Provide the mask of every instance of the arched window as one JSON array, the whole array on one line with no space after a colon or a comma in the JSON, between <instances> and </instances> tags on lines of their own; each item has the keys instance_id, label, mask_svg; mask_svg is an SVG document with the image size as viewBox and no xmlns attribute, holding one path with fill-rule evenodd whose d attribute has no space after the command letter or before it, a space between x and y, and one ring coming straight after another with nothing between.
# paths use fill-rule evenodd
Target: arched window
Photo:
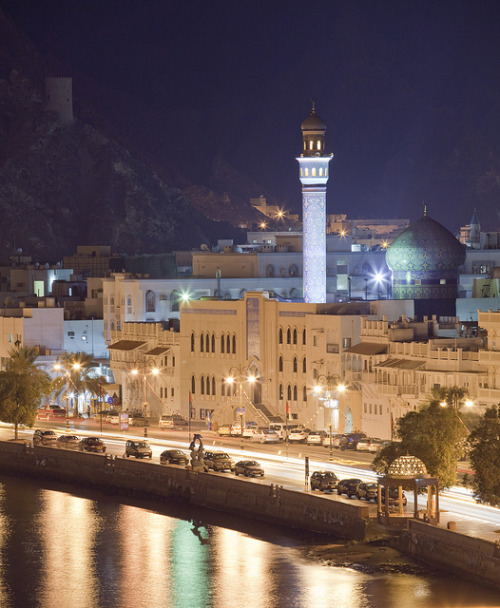
<instances>
[{"instance_id":1,"label":"arched window","mask_svg":"<svg viewBox=\"0 0 500 608\"><path fill-rule=\"evenodd\" d=\"M269 263L266 267L265 272L265 276L268 277L274 277L274 267L270 264Z\"/></svg>"},{"instance_id":2,"label":"arched window","mask_svg":"<svg viewBox=\"0 0 500 608\"><path fill-rule=\"evenodd\" d=\"M231 351L230 346L230 337L228 334L226 341L226 350L227 354L230 354Z\"/></svg>"},{"instance_id":3,"label":"arched window","mask_svg":"<svg viewBox=\"0 0 500 608\"><path fill-rule=\"evenodd\" d=\"M309 149L312 150L313 150L314 144L313 140L310 140L309 143Z\"/></svg>"},{"instance_id":4,"label":"arched window","mask_svg":"<svg viewBox=\"0 0 500 608\"><path fill-rule=\"evenodd\" d=\"M287 388L287 399L290 401L292 398L292 394L291 385L288 385Z\"/></svg>"},{"instance_id":5,"label":"arched window","mask_svg":"<svg viewBox=\"0 0 500 608\"><path fill-rule=\"evenodd\" d=\"M203 395L204 395L205 391L205 380L203 376L201 378L200 390L200 394Z\"/></svg>"},{"instance_id":6,"label":"arched window","mask_svg":"<svg viewBox=\"0 0 500 608\"><path fill-rule=\"evenodd\" d=\"M295 264L291 264L288 271L290 277L296 277L298 273L298 269L296 265Z\"/></svg>"},{"instance_id":7,"label":"arched window","mask_svg":"<svg viewBox=\"0 0 500 608\"><path fill-rule=\"evenodd\" d=\"M114 297L111 297L110 300L110 306L114 307Z\"/></svg>"},{"instance_id":8,"label":"arched window","mask_svg":"<svg viewBox=\"0 0 500 608\"><path fill-rule=\"evenodd\" d=\"M302 401L305 402L307 401L307 391L306 386L303 386L302 395Z\"/></svg>"},{"instance_id":9,"label":"arched window","mask_svg":"<svg viewBox=\"0 0 500 608\"><path fill-rule=\"evenodd\" d=\"M205 349L207 353L210 352L210 340L209 335L207 332L205 339L205 343L206 347Z\"/></svg>"},{"instance_id":10,"label":"arched window","mask_svg":"<svg viewBox=\"0 0 500 608\"><path fill-rule=\"evenodd\" d=\"M221 353L223 353L224 355L225 349L225 337L222 333L221 338Z\"/></svg>"},{"instance_id":11,"label":"arched window","mask_svg":"<svg viewBox=\"0 0 500 608\"><path fill-rule=\"evenodd\" d=\"M193 332L191 335L191 352L195 352L195 336Z\"/></svg>"},{"instance_id":12,"label":"arched window","mask_svg":"<svg viewBox=\"0 0 500 608\"><path fill-rule=\"evenodd\" d=\"M281 383L279 386L279 400L283 400L283 386Z\"/></svg>"},{"instance_id":13,"label":"arched window","mask_svg":"<svg viewBox=\"0 0 500 608\"><path fill-rule=\"evenodd\" d=\"M279 372L283 372L283 358L281 356L279 357L278 366Z\"/></svg>"},{"instance_id":14,"label":"arched window","mask_svg":"<svg viewBox=\"0 0 500 608\"><path fill-rule=\"evenodd\" d=\"M291 331L289 327L287 330L287 344L291 344Z\"/></svg>"},{"instance_id":15,"label":"arched window","mask_svg":"<svg viewBox=\"0 0 500 608\"><path fill-rule=\"evenodd\" d=\"M132 304L132 300L129 296L127 299L127 306L129 306L129 308Z\"/></svg>"},{"instance_id":16,"label":"arched window","mask_svg":"<svg viewBox=\"0 0 500 608\"><path fill-rule=\"evenodd\" d=\"M319 169L319 176L322 177L323 175L323 169L321 166Z\"/></svg>"},{"instance_id":17,"label":"arched window","mask_svg":"<svg viewBox=\"0 0 500 608\"><path fill-rule=\"evenodd\" d=\"M206 378L206 391L207 395L210 395L210 390L211 386L210 383L210 379L208 375Z\"/></svg>"},{"instance_id":18,"label":"arched window","mask_svg":"<svg viewBox=\"0 0 500 608\"><path fill-rule=\"evenodd\" d=\"M293 362L293 372L296 373L297 373L298 369L297 371L297 359L298 358L294 357Z\"/></svg>"},{"instance_id":19,"label":"arched window","mask_svg":"<svg viewBox=\"0 0 500 608\"><path fill-rule=\"evenodd\" d=\"M306 330L304 327L303 331L302 340L303 345L306 345Z\"/></svg>"},{"instance_id":20,"label":"arched window","mask_svg":"<svg viewBox=\"0 0 500 608\"><path fill-rule=\"evenodd\" d=\"M202 333L200 336L200 352L204 352L204 337Z\"/></svg>"},{"instance_id":21,"label":"arched window","mask_svg":"<svg viewBox=\"0 0 500 608\"><path fill-rule=\"evenodd\" d=\"M328 168L325 168L325 177L328 177Z\"/></svg>"},{"instance_id":22,"label":"arched window","mask_svg":"<svg viewBox=\"0 0 500 608\"><path fill-rule=\"evenodd\" d=\"M193 375L191 379L191 393L194 395L196 391L196 387L195 376Z\"/></svg>"},{"instance_id":23,"label":"arched window","mask_svg":"<svg viewBox=\"0 0 500 608\"><path fill-rule=\"evenodd\" d=\"M171 311L179 311L180 309L180 303L182 299L179 293L175 290L173 290L170 294L170 301Z\"/></svg>"},{"instance_id":24,"label":"arched window","mask_svg":"<svg viewBox=\"0 0 500 608\"><path fill-rule=\"evenodd\" d=\"M224 378L223 377L221 384L221 396L225 396L226 389L225 384Z\"/></svg>"},{"instance_id":25,"label":"arched window","mask_svg":"<svg viewBox=\"0 0 500 608\"><path fill-rule=\"evenodd\" d=\"M302 372L305 373L306 373L307 369L307 366L306 357L303 358L302 367Z\"/></svg>"},{"instance_id":26,"label":"arched window","mask_svg":"<svg viewBox=\"0 0 500 608\"><path fill-rule=\"evenodd\" d=\"M216 386L215 377L212 377L212 395L214 395L215 397L216 391Z\"/></svg>"},{"instance_id":27,"label":"arched window","mask_svg":"<svg viewBox=\"0 0 500 608\"><path fill-rule=\"evenodd\" d=\"M296 401L298 400L298 392L297 385L294 385L293 390L293 400Z\"/></svg>"},{"instance_id":28,"label":"arched window","mask_svg":"<svg viewBox=\"0 0 500 608\"><path fill-rule=\"evenodd\" d=\"M316 177L316 169L317 168L313 167L311 173L312 177Z\"/></svg>"},{"instance_id":29,"label":"arched window","mask_svg":"<svg viewBox=\"0 0 500 608\"><path fill-rule=\"evenodd\" d=\"M156 305L156 298L154 292L150 290L148 290L146 294L146 312L155 312Z\"/></svg>"},{"instance_id":30,"label":"arched window","mask_svg":"<svg viewBox=\"0 0 500 608\"><path fill-rule=\"evenodd\" d=\"M214 353L215 353L215 336L216 335L212 334L211 339L211 352Z\"/></svg>"},{"instance_id":31,"label":"arched window","mask_svg":"<svg viewBox=\"0 0 500 608\"><path fill-rule=\"evenodd\" d=\"M110 327L111 331L114 331L115 329L115 325L114 321L112 321Z\"/></svg>"},{"instance_id":32,"label":"arched window","mask_svg":"<svg viewBox=\"0 0 500 608\"><path fill-rule=\"evenodd\" d=\"M232 342L232 354L236 354L236 337L237 336L233 335Z\"/></svg>"},{"instance_id":33,"label":"arched window","mask_svg":"<svg viewBox=\"0 0 500 608\"><path fill-rule=\"evenodd\" d=\"M281 327L279 329L279 344L283 344L283 331Z\"/></svg>"},{"instance_id":34,"label":"arched window","mask_svg":"<svg viewBox=\"0 0 500 608\"><path fill-rule=\"evenodd\" d=\"M295 328L293 331L293 344L296 345L297 343L297 331Z\"/></svg>"}]
</instances>

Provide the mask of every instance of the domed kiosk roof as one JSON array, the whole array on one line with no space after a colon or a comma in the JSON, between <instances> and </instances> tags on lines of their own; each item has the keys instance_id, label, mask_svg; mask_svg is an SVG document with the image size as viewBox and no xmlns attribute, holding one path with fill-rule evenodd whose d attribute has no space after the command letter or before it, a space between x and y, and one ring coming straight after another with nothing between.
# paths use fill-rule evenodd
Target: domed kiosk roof
<instances>
[{"instance_id":1,"label":"domed kiosk roof","mask_svg":"<svg viewBox=\"0 0 500 608\"><path fill-rule=\"evenodd\" d=\"M439 223L426 215L414 222L394 240L387 250L386 255L386 262L392 271L440 271L456 269L465 262L465 248L455 237L452 233Z\"/></svg>"},{"instance_id":2,"label":"domed kiosk roof","mask_svg":"<svg viewBox=\"0 0 500 608\"><path fill-rule=\"evenodd\" d=\"M416 478L426 476L427 472L425 465L421 460L414 456L401 456L394 460L389 467L387 475L389 477L404 478L408 478L412 477Z\"/></svg>"}]
</instances>

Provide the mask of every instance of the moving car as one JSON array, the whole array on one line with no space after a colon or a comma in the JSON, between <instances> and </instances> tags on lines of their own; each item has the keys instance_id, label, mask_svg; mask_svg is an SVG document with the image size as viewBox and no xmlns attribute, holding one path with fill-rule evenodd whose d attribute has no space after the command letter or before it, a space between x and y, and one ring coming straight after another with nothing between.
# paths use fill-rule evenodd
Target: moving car
<instances>
[{"instance_id":1,"label":"moving car","mask_svg":"<svg viewBox=\"0 0 500 608\"><path fill-rule=\"evenodd\" d=\"M339 495L345 494L349 497L356 496L356 492L359 486L362 482L362 480L357 478L351 478L349 479L345 479L338 482L337 487L337 491Z\"/></svg>"},{"instance_id":2,"label":"moving car","mask_svg":"<svg viewBox=\"0 0 500 608\"><path fill-rule=\"evenodd\" d=\"M217 432L219 436L230 436L231 434L231 426L229 425L222 425L218 428Z\"/></svg>"},{"instance_id":3,"label":"moving car","mask_svg":"<svg viewBox=\"0 0 500 608\"><path fill-rule=\"evenodd\" d=\"M264 476L264 471L261 466L257 461L253 460L246 460L238 462L235 466L234 471L236 476L241 475L248 477Z\"/></svg>"},{"instance_id":4,"label":"moving car","mask_svg":"<svg viewBox=\"0 0 500 608\"><path fill-rule=\"evenodd\" d=\"M322 443L323 439L326 435L325 431L310 431L307 436L306 440L307 444L312 445L322 445Z\"/></svg>"},{"instance_id":5,"label":"moving car","mask_svg":"<svg viewBox=\"0 0 500 608\"><path fill-rule=\"evenodd\" d=\"M81 451L99 453L106 453L106 447L104 443L100 438L96 437L86 437L80 441L79 446L79 450Z\"/></svg>"},{"instance_id":6,"label":"moving car","mask_svg":"<svg viewBox=\"0 0 500 608\"><path fill-rule=\"evenodd\" d=\"M365 451L373 453L377 451L387 443L386 441L376 438L367 438L365 439L361 439L357 442L356 447L356 451Z\"/></svg>"},{"instance_id":7,"label":"moving car","mask_svg":"<svg viewBox=\"0 0 500 608\"><path fill-rule=\"evenodd\" d=\"M252 442L269 443L279 443L279 437L277 433L269 429L264 428L264 429L260 428L253 434L251 438Z\"/></svg>"},{"instance_id":8,"label":"moving car","mask_svg":"<svg viewBox=\"0 0 500 608\"><path fill-rule=\"evenodd\" d=\"M204 463L206 467L210 470L211 469L214 471L224 471L226 470L233 471L235 466L233 461L227 453L221 452L213 452L207 451L204 455Z\"/></svg>"},{"instance_id":9,"label":"moving car","mask_svg":"<svg viewBox=\"0 0 500 608\"><path fill-rule=\"evenodd\" d=\"M358 499L364 499L368 501L373 500L377 501L378 495L378 484L373 482L363 482L359 484L359 485L356 491L356 495Z\"/></svg>"},{"instance_id":10,"label":"moving car","mask_svg":"<svg viewBox=\"0 0 500 608\"><path fill-rule=\"evenodd\" d=\"M36 429L33 435L33 444L36 446L40 445L47 446L56 446L57 436L54 431L50 430L44 430Z\"/></svg>"},{"instance_id":11,"label":"moving car","mask_svg":"<svg viewBox=\"0 0 500 608\"><path fill-rule=\"evenodd\" d=\"M334 472L328 471L314 471L310 478L310 484L311 490L332 491L337 487L338 479Z\"/></svg>"},{"instance_id":12,"label":"moving car","mask_svg":"<svg viewBox=\"0 0 500 608\"><path fill-rule=\"evenodd\" d=\"M141 441L127 440L126 443L125 455L127 458L131 456L138 458L148 458L152 459L152 449L146 441Z\"/></svg>"},{"instance_id":13,"label":"moving car","mask_svg":"<svg viewBox=\"0 0 500 608\"><path fill-rule=\"evenodd\" d=\"M57 438L56 444L58 448L71 449L78 449L80 438L76 435L62 435Z\"/></svg>"},{"instance_id":14,"label":"moving car","mask_svg":"<svg viewBox=\"0 0 500 608\"><path fill-rule=\"evenodd\" d=\"M183 465L185 466L189 464L189 460L185 453L180 450L176 449L169 449L161 453L160 458L160 464L168 464Z\"/></svg>"}]
</instances>

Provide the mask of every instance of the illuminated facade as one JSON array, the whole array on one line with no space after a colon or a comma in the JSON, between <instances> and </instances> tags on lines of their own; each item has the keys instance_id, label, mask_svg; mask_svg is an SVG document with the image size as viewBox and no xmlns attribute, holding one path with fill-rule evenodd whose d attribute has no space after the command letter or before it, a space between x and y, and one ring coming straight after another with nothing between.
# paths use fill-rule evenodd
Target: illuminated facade
<instances>
[{"instance_id":1,"label":"illuminated facade","mask_svg":"<svg viewBox=\"0 0 500 608\"><path fill-rule=\"evenodd\" d=\"M324 156L324 149L326 125L316 113L313 103L311 114L302 122L301 127L303 138L303 152L298 159L300 170L300 179L302 186L303 242L303 289L305 303L326 303L326 186L328 179L328 168L332 155Z\"/></svg>"}]
</instances>

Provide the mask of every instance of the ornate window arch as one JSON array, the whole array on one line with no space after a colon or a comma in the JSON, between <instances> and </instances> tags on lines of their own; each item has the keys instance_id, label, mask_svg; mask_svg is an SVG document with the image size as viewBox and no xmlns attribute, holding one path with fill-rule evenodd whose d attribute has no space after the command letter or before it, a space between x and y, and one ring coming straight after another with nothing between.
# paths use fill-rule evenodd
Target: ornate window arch
<instances>
[{"instance_id":1,"label":"ornate window arch","mask_svg":"<svg viewBox=\"0 0 500 608\"><path fill-rule=\"evenodd\" d=\"M283 400L284 396L283 389L283 384L280 384L279 387L279 400Z\"/></svg>"},{"instance_id":2,"label":"ornate window arch","mask_svg":"<svg viewBox=\"0 0 500 608\"><path fill-rule=\"evenodd\" d=\"M231 350L231 339L229 334L227 335L226 344L226 353L229 354L230 354Z\"/></svg>"},{"instance_id":3,"label":"ornate window arch","mask_svg":"<svg viewBox=\"0 0 500 608\"><path fill-rule=\"evenodd\" d=\"M290 384L288 384L287 389L287 398L289 401L292 400L292 389Z\"/></svg>"},{"instance_id":4,"label":"ornate window arch","mask_svg":"<svg viewBox=\"0 0 500 608\"><path fill-rule=\"evenodd\" d=\"M156 298L155 294L152 290L148 290L146 293L146 312L155 312L156 310Z\"/></svg>"},{"instance_id":5,"label":"ornate window arch","mask_svg":"<svg viewBox=\"0 0 500 608\"><path fill-rule=\"evenodd\" d=\"M296 401L298 400L298 392L297 385L294 385L293 390L293 400Z\"/></svg>"},{"instance_id":6,"label":"ornate window arch","mask_svg":"<svg viewBox=\"0 0 500 608\"><path fill-rule=\"evenodd\" d=\"M211 352L214 353L215 353L215 334L212 333L211 340Z\"/></svg>"},{"instance_id":7,"label":"ornate window arch","mask_svg":"<svg viewBox=\"0 0 500 608\"><path fill-rule=\"evenodd\" d=\"M210 391L211 387L210 378L208 375L206 378L206 394L209 395L210 395Z\"/></svg>"},{"instance_id":8,"label":"ornate window arch","mask_svg":"<svg viewBox=\"0 0 500 608\"><path fill-rule=\"evenodd\" d=\"M205 380L204 376L201 376L200 385L200 394L203 395L205 394Z\"/></svg>"},{"instance_id":9,"label":"ornate window arch","mask_svg":"<svg viewBox=\"0 0 500 608\"><path fill-rule=\"evenodd\" d=\"M279 372L283 372L283 360L282 356L280 356L278 362L278 370Z\"/></svg>"},{"instance_id":10,"label":"ornate window arch","mask_svg":"<svg viewBox=\"0 0 500 608\"><path fill-rule=\"evenodd\" d=\"M297 362L297 357L294 357L293 362L293 372L296 373L297 373L298 369Z\"/></svg>"},{"instance_id":11,"label":"ornate window arch","mask_svg":"<svg viewBox=\"0 0 500 608\"><path fill-rule=\"evenodd\" d=\"M302 334L302 344L305 345L306 345L306 330L304 327Z\"/></svg>"},{"instance_id":12,"label":"ornate window arch","mask_svg":"<svg viewBox=\"0 0 500 608\"><path fill-rule=\"evenodd\" d=\"M212 392L211 390L212 395L216 396L216 383L214 375L212 378Z\"/></svg>"},{"instance_id":13,"label":"ornate window arch","mask_svg":"<svg viewBox=\"0 0 500 608\"><path fill-rule=\"evenodd\" d=\"M190 338L191 344L191 352L195 352L195 335L193 331L191 334L191 340Z\"/></svg>"},{"instance_id":14,"label":"ornate window arch","mask_svg":"<svg viewBox=\"0 0 500 608\"><path fill-rule=\"evenodd\" d=\"M283 330L280 326L279 331L279 341L278 339L279 344L283 344Z\"/></svg>"},{"instance_id":15,"label":"ornate window arch","mask_svg":"<svg viewBox=\"0 0 500 608\"><path fill-rule=\"evenodd\" d=\"M291 264L288 271L290 277L296 277L298 274L298 269L296 265L295 264Z\"/></svg>"},{"instance_id":16,"label":"ornate window arch","mask_svg":"<svg viewBox=\"0 0 500 608\"><path fill-rule=\"evenodd\" d=\"M180 303L182 299L182 298L179 293L175 290L173 290L170 294L171 311L179 311L180 309Z\"/></svg>"},{"instance_id":17,"label":"ornate window arch","mask_svg":"<svg viewBox=\"0 0 500 608\"><path fill-rule=\"evenodd\" d=\"M307 390L306 386L303 386L302 393L302 401L305 402L307 401Z\"/></svg>"},{"instance_id":18,"label":"ornate window arch","mask_svg":"<svg viewBox=\"0 0 500 608\"><path fill-rule=\"evenodd\" d=\"M265 276L268 277L274 277L274 267L270 264L268 264L265 269Z\"/></svg>"},{"instance_id":19,"label":"ornate window arch","mask_svg":"<svg viewBox=\"0 0 500 608\"><path fill-rule=\"evenodd\" d=\"M306 357L303 358L302 367L302 372L305 373L307 372L307 362Z\"/></svg>"},{"instance_id":20,"label":"ornate window arch","mask_svg":"<svg viewBox=\"0 0 500 608\"><path fill-rule=\"evenodd\" d=\"M225 337L223 333L221 336L221 353L224 354L225 352Z\"/></svg>"},{"instance_id":21,"label":"ornate window arch","mask_svg":"<svg viewBox=\"0 0 500 608\"><path fill-rule=\"evenodd\" d=\"M207 353L210 352L210 338L208 332L205 337L205 350Z\"/></svg>"},{"instance_id":22,"label":"ornate window arch","mask_svg":"<svg viewBox=\"0 0 500 608\"><path fill-rule=\"evenodd\" d=\"M293 333L293 344L296 345L297 343L297 330L298 329L294 328Z\"/></svg>"},{"instance_id":23,"label":"ornate window arch","mask_svg":"<svg viewBox=\"0 0 500 608\"><path fill-rule=\"evenodd\" d=\"M236 354L236 336L237 335L233 334L232 341L232 354Z\"/></svg>"},{"instance_id":24,"label":"ornate window arch","mask_svg":"<svg viewBox=\"0 0 500 608\"><path fill-rule=\"evenodd\" d=\"M191 380L191 393L194 395L196 392L196 384L195 377L196 376L192 375Z\"/></svg>"},{"instance_id":25,"label":"ornate window arch","mask_svg":"<svg viewBox=\"0 0 500 608\"><path fill-rule=\"evenodd\" d=\"M289 327L287 330L287 344L290 345L291 343L291 330Z\"/></svg>"},{"instance_id":26,"label":"ornate window arch","mask_svg":"<svg viewBox=\"0 0 500 608\"><path fill-rule=\"evenodd\" d=\"M200 336L200 352L204 352L204 336L202 333Z\"/></svg>"}]
</instances>

